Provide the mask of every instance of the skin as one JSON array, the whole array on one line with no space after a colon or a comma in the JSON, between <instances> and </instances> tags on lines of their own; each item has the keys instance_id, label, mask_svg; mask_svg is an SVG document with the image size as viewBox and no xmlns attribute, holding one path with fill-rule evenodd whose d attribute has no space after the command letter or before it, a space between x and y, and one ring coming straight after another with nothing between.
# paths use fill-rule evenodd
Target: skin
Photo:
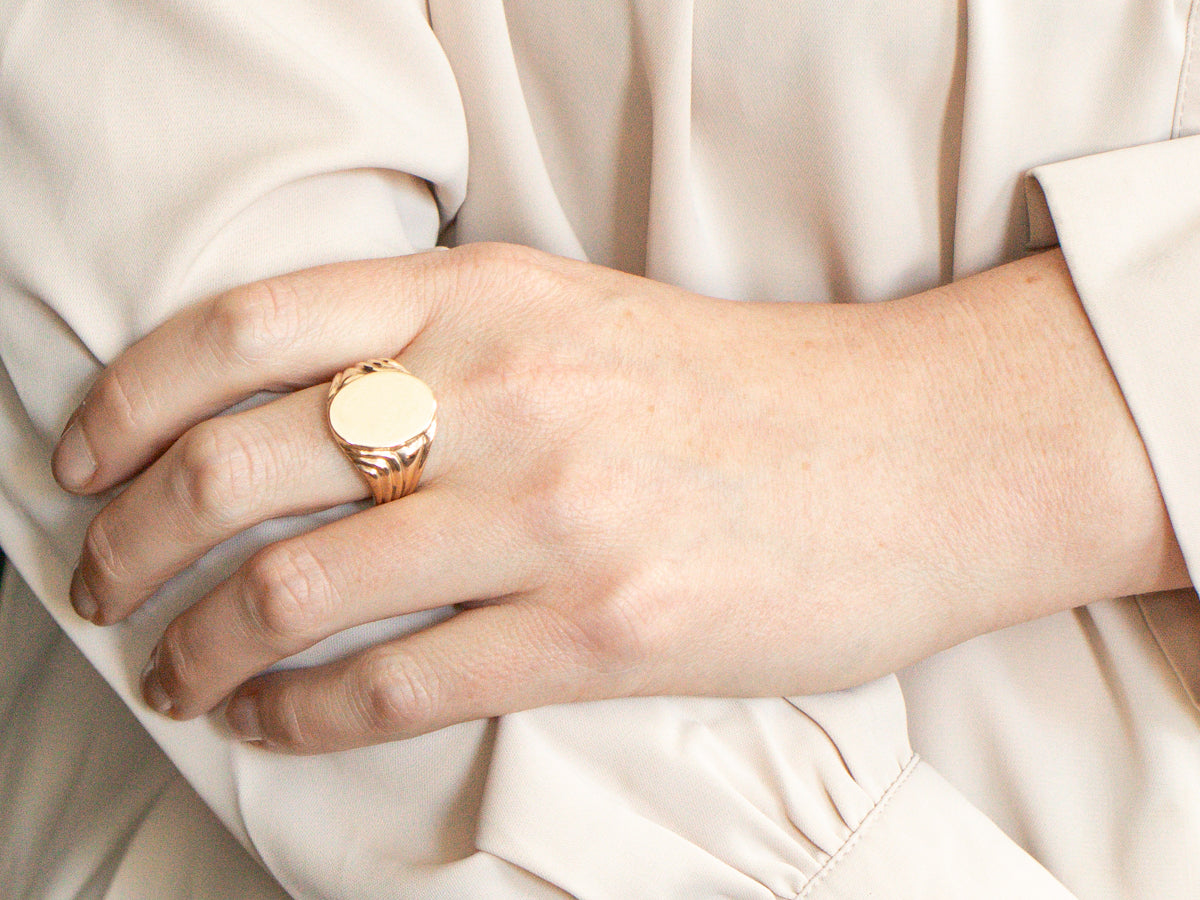
<instances>
[{"instance_id":1,"label":"skin","mask_svg":"<svg viewBox=\"0 0 1200 900\"><path fill-rule=\"evenodd\" d=\"M71 593L77 611L100 626L122 621L168 579L216 544L266 518L328 508L369 494L362 479L331 441L323 415L328 380L360 359L393 355L432 386L439 403L439 430L418 492L265 548L167 627L143 679L146 702L173 718L192 718L221 706L237 735L271 748L307 754L403 738L458 722L551 703L631 695L789 696L843 688L895 670L972 636L1098 599L1186 586L1188 578L1143 445L1056 250L903 300L869 305L734 303L522 248L480 244L444 253L326 266L239 289L181 313L128 350L98 380L55 451L55 474L66 489L88 495L130 481L90 525ZM258 676L269 665L353 624L453 603L460 611L442 623L329 666ZM231 416L213 416L261 389L287 392L277 400Z\"/></svg>"}]
</instances>

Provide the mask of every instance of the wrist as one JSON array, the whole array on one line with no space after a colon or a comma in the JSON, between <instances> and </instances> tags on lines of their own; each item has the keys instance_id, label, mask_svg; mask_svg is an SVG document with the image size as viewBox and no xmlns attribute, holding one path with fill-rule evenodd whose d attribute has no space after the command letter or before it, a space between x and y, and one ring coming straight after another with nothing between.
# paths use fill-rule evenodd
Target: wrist
<instances>
[{"instance_id":1,"label":"wrist","mask_svg":"<svg viewBox=\"0 0 1200 900\"><path fill-rule=\"evenodd\" d=\"M817 611L808 629L852 636L859 653L830 664L844 679L844 686L892 670L982 633L1097 600L1184 586L1188 578L1143 445L1061 259L1055 252L1030 258L902 300L864 305L813 305L774 313L794 317L776 333L786 373L776 385L788 406L776 419L788 422L793 456L778 468L786 485L775 502L792 504L795 567L789 592Z\"/></svg>"},{"instance_id":2,"label":"wrist","mask_svg":"<svg viewBox=\"0 0 1200 900\"><path fill-rule=\"evenodd\" d=\"M914 458L928 463L916 495L943 507L941 527L959 546L952 556L963 568L952 581L972 586L994 628L1101 599L1184 586L1188 577L1143 444L1058 250L1019 261L879 309L876 327L891 341L915 348L898 390L920 407L913 419L926 430L908 436ZM926 520L938 514L926 508Z\"/></svg>"}]
</instances>

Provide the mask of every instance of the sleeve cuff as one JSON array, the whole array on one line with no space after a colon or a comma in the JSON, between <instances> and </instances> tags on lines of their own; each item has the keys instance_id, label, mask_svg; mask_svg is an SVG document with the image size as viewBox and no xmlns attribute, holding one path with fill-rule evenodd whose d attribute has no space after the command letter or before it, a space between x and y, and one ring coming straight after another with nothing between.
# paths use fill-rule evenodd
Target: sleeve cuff
<instances>
[{"instance_id":1,"label":"sleeve cuff","mask_svg":"<svg viewBox=\"0 0 1200 900\"><path fill-rule=\"evenodd\" d=\"M1200 577L1200 135L1123 149L1033 168L1027 180L1031 246L1060 244L1086 311L1115 374L1142 437L1193 581Z\"/></svg>"}]
</instances>

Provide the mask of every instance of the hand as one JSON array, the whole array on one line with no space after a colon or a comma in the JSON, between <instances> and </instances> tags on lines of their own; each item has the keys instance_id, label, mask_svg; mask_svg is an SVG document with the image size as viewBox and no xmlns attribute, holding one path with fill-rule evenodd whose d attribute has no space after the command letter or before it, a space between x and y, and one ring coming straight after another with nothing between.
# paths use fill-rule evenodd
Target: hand
<instances>
[{"instance_id":1,"label":"hand","mask_svg":"<svg viewBox=\"0 0 1200 900\"><path fill-rule=\"evenodd\" d=\"M226 716L242 737L292 751L315 752L410 736L457 722L555 702L643 694L775 695L823 691L859 683L979 632L1128 587L1130 555L1157 541L1159 564L1142 581L1178 580L1181 567L1144 454L1060 262L1043 260L975 284L978 309L955 286L911 301L863 307L734 303L515 247L479 246L442 253L323 267L236 290L176 317L127 351L98 381L55 452L55 473L71 489L89 494L134 478L91 524L71 592L77 610L100 625L126 618L166 580L219 542L267 518L323 509L367 495L365 483L333 444L323 417L328 378L361 358L395 356L431 386L439 400L439 431L418 492L267 547L166 628L143 686L148 703L179 719L203 714L231 694ZM440 624L328 666L252 677L277 661L356 623L452 604L460 611ZM1134 499L1088 481L1096 453L1116 464ZM994 314L996 279L1020 277L1031 300ZM251 411L211 417L262 388L290 393ZM1115 542L1107 519L1132 510L1137 536ZM1082 579L1065 555L1088 550ZM1014 332L999 341L997 320Z\"/></svg>"}]
</instances>

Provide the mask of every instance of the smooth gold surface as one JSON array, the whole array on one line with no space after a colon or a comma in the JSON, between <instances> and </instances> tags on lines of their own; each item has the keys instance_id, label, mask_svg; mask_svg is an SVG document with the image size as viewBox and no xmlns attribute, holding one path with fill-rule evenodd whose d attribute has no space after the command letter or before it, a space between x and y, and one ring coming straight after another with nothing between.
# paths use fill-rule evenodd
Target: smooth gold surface
<instances>
[{"instance_id":1,"label":"smooth gold surface","mask_svg":"<svg viewBox=\"0 0 1200 900\"><path fill-rule=\"evenodd\" d=\"M399 447L425 431L433 420L436 406L432 392L425 383L405 372L387 370L370 372L357 379L347 382L329 401L329 422L335 433L349 443L367 447Z\"/></svg>"},{"instance_id":2,"label":"smooth gold surface","mask_svg":"<svg viewBox=\"0 0 1200 900\"><path fill-rule=\"evenodd\" d=\"M402 497L416 489L436 428L436 402L429 387L391 359L376 359L363 362L344 370L332 382L327 403L327 414L331 433L340 448L366 479L376 503L384 503Z\"/></svg>"}]
</instances>

